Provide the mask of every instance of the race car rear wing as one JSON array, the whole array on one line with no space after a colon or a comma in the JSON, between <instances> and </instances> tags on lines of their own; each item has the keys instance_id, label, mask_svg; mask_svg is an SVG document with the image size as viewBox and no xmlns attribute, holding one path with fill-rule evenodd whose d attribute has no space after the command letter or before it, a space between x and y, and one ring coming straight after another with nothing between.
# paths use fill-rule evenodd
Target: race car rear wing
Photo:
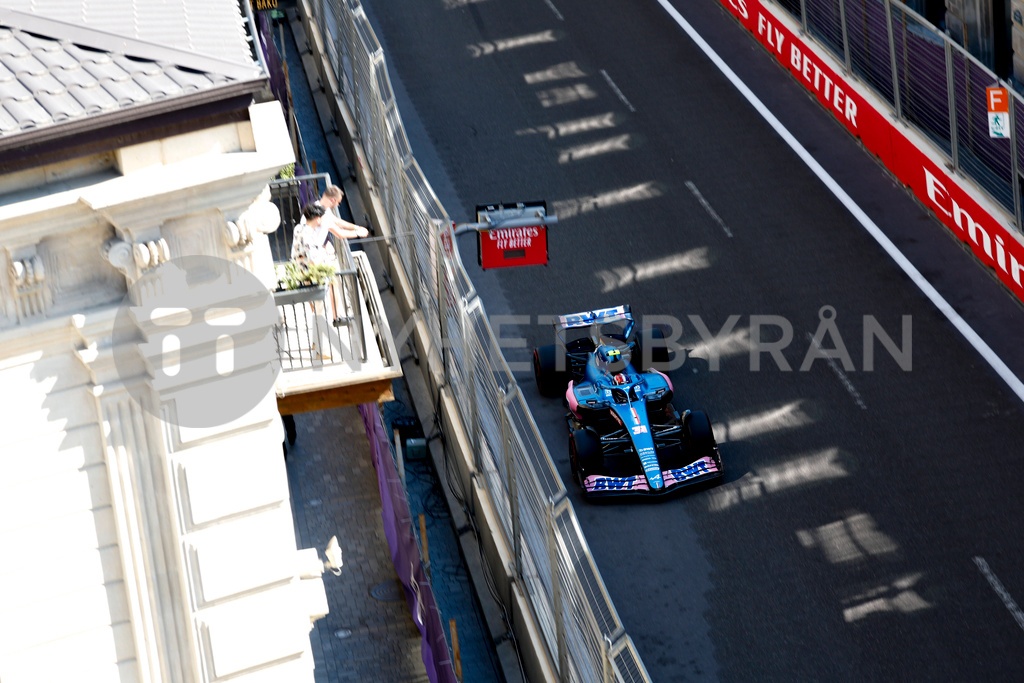
<instances>
[{"instance_id":1,"label":"race car rear wing","mask_svg":"<svg viewBox=\"0 0 1024 683\"><path fill-rule=\"evenodd\" d=\"M629 304L613 307L558 316L555 323L556 327L562 330L597 325L625 320L632 321L633 318Z\"/></svg>"}]
</instances>

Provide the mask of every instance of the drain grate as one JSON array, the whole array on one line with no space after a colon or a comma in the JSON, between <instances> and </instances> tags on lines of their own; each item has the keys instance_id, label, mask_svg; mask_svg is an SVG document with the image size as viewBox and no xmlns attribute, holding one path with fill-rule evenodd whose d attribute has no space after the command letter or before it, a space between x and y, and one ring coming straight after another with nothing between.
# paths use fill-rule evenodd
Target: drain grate
<instances>
[{"instance_id":1,"label":"drain grate","mask_svg":"<svg viewBox=\"0 0 1024 683\"><path fill-rule=\"evenodd\" d=\"M371 588L370 595L377 600L385 602L396 602L404 600L404 590L400 581L396 579L383 582Z\"/></svg>"}]
</instances>

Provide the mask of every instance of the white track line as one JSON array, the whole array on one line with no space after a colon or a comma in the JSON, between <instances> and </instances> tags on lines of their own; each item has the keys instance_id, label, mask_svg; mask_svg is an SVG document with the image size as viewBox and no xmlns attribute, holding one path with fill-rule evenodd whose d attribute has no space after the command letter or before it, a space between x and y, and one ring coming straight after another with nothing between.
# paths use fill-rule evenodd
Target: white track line
<instances>
[{"instance_id":1,"label":"white track line","mask_svg":"<svg viewBox=\"0 0 1024 683\"><path fill-rule=\"evenodd\" d=\"M929 299L936 307L957 329L1002 379L1019 399L1024 403L1024 384L1005 364L999 357L923 276L882 231L767 108L672 5L668 0L656 0L775 131L819 178L833 194Z\"/></svg>"},{"instance_id":2,"label":"white track line","mask_svg":"<svg viewBox=\"0 0 1024 683\"><path fill-rule=\"evenodd\" d=\"M986 560L980 557L976 556L972 559L992 588L1002 601L1022 630L1024 630L1024 613L1000 581L991 570Z\"/></svg>"},{"instance_id":3,"label":"white track line","mask_svg":"<svg viewBox=\"0 0 1024 683\"><path fill-rule=\"evenodd\" d=\"M636 113L633 105L628 101L623 93L613 81L609 74L603 68L600 72L608 84L620 100L626 105L630 112Z\"/></svg>"},{"instance_id":4,"label":"white track line","mask_svg":"<svg viewBox=\"0 0 1024 683\"><path fill-rule=\"evenodd\" d=\"M686 181L685 185L695 197L705 210L721 228L730 239L734 235L724 222L692 181Z\"/></svg>"},{"instance_id":5,"label":"white track line","mask_svg":"<svg viewBox=\"0 0 1024 683\"><path fill-rule=\"evenodd\" d=\"M558 20L564 21L564 17L559 11L553 3L552 0L544 0L544 1L552 11L555 15Z\"/></svg>"},{"instance_id":6,"label":"white track line","mask_svg":"<svg viewBox=\"0 0 1024 683\"><path fill-rule=\"evenodd\" d=\"M833 372L861 410L867 410L867 407L858 391L848 376L833 357L823 356L824 360L826 361ZM817 342L812 334L808 332L806 336L810 342L820 351L823 350L819 342Z\"/></svg>"}]
</instances>

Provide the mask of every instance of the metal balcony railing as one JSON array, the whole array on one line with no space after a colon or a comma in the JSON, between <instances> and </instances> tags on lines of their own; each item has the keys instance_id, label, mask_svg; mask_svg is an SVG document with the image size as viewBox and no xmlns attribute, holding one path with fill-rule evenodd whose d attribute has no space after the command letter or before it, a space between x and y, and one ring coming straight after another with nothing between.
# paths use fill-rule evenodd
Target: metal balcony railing
<instances>
[{"instance_id":1,"label":"metal balcony railing","mask_svg":"<svg viewBox=\"0 0 1024 683\"><path fill-rule=\"evenodd\" d=\"M279 358L283 372L357 362L362 363L368 359L364 330L364 314L359 275L351 250L346 240L338 240L331 236L338 259L334 276L327 284L290 290L279 288L273 293L279 314L275 335ZM276 180L271 183L271 195L281 214L281 227L270 236L272 256L279 271L290 258L294 227L301 218L301 206L317 199L331 181L327 173L288 179Z\"/></svg>"}]
</instances>

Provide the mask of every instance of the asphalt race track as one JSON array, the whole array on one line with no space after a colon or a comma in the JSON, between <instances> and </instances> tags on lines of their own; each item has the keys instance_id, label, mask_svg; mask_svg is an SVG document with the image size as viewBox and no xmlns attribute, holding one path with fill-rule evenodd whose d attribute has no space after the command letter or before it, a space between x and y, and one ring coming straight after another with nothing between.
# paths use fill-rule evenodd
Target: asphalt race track
<instances>
[{"instance_id":1,"label":"asphalt race track","mask_svg":"<svg viewBox=\"0 0 1024 683\"><path fill-rule=\"evenodd\" d=\"M1020 680L1024 651L1024 536L1019 531L1024 512L1024 405L1006 384L655 0L368 0L414 152L454 221L471 220L477 203L543 199L560 220L550 231L550 266L480 272L471 236L461 238L461 250L563 478L616 607L655 681L929 681ZM529 348L552 338L545 316L619 304L668 327L680 320L686 361L672 373L679 408L703 408L712 416L727 468L725 484L661 503L591 506L570 481L561 403L538 396L528 367ZM1018 377L1024 377L1024 312L1011 295L863 151L713 0L677 0L675 7ZM873 369L866 367L864 328L874 322L893 340L891 350L875 341ZM751 353L752 339L779 343L780 353ZM818 349L847 351L848 357L820 358Z\"/></svg>"}]
</instances>

